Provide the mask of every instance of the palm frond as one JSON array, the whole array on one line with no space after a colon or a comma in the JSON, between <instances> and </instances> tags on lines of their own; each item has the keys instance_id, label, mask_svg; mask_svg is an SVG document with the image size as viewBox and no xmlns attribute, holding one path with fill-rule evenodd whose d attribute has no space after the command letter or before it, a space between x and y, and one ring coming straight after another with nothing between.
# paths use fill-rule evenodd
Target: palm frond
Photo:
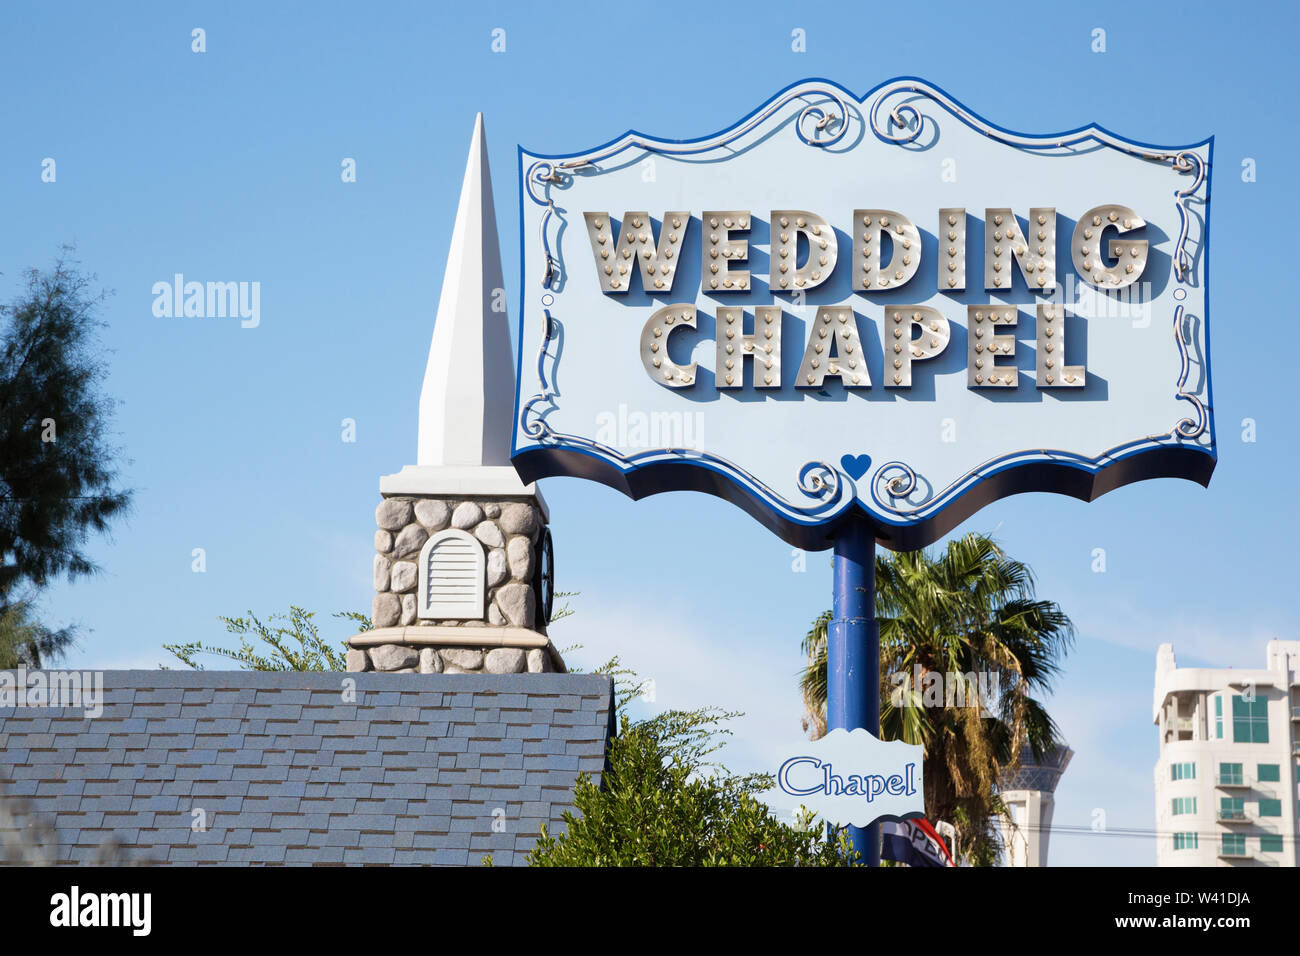
<instances>
[{"instance_id":1,"label":"palm frond","mask_svg":"<svg viewBox=\"0 0 1300 956\"><path fill-rule=\"evenodd\" d=\"M1036 582L1029 566L1008 556L993 538L971 532L952 539L935 552L902 552L877 556L875 607L881 654L881 737L921 744L925 749L925 793L927 816L948 820L958 827L964 855L984 863L996 860L1000 843L993 822L1001 811L997 781L1017 764L1024 743L1040 759L1057 739L1057 728L1042 703L1029 693L1048 690L1076 636L1072 622L1057 603L1035 597ZM806 662L797 679L815 737L825 732L827 687L827 637L831 611L819 615L801 643ZM959 707L950 693L936 704L913 679L929 680L937 673L951 685L952 675L989 675L981 690L993 700L974 699L964 693Z\"/></svg>"}]
</instances>

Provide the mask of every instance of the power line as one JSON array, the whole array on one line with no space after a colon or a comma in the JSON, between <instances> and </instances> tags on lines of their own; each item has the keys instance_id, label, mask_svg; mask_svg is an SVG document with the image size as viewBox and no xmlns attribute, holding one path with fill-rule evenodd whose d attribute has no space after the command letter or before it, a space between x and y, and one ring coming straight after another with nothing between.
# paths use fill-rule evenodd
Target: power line
<instances>
[{"instance_id":1,"label":"power line","mask_svg":"<svg viewBox=\"0 0 1300 956\"><path fill-rule=\"evenodd\" d=\"M1236 833L1226 830L1170 830L1136 827L1110 827L1098 828L1088 825L1065 825L1037 826L1000 824L1004 836L1010 836L1017 831L1043 833L1062 833L1072 835L1114 836L1129 837L1154 838L1172 837L1176 834L1190 834L1209 838L1235 835L1252 838L1267 837L1280 837L1284 842L1295 843L1298 835L1267 832Z\"/></svg>"}]
</instances>

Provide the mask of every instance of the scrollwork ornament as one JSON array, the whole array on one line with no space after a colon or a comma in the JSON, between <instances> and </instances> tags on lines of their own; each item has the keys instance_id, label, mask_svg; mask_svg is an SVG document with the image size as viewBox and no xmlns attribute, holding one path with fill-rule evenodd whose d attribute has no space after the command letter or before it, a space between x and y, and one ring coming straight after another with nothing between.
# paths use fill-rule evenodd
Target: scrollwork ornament
<instances>
[{"instance_id":1,"label":"scrollwork ornament","mask_svg":"<svg viewBox=\"0 0 1300 956\"><path fill-rule=\"evenodd\" d=\"M879 466L873 476L871 483L871 494L876 503L883 509L898 514L905 514L904 510L893 503L898 499L904 499L916 489L917 477L915 471L905 463L900 461L890 461ZM881 496L880 490L882 483L891 501L886 502Z\"/></svg>"},{"instance_id":2,"label":"scrollwork ornament","mask_svg":"<svg viewBox=\"0 0 1300 956\"><path fill-rule=\"evenodd\" d=\"M832 505L839 500L842 488L839 473L835 468L822 461L811 461L802 466L798 475L798 487L801 493L808 497L817 499L823 507Z\"/></svg>"}]
</instances>

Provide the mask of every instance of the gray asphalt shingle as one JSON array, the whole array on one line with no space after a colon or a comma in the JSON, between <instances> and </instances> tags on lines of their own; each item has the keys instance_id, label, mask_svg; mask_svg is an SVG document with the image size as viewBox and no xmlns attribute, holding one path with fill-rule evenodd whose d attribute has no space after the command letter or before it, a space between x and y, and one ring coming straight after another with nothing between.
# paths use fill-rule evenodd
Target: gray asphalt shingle
<instances>
[{"instance_id":1,"label":"gray asphalt shingle","mask_svg":"<svg viewBox=\"0 0 1300 956\"><path fill-rule=\"evenodd\" d=\"M612 686L605 676L565 674L443 675L158 671L103 672L103 714L95 719L74 708L0 707L0 797L21 798L28 815L54 826L56 863L86 862L107 839L116 840L123 861L159 864L475 865L489 853L497 865L521 865L542 821L555 820L572 805L572 789L579 770L599 776L611 721ZM354 682L354 696L344 689L343 679Z\"/></svg>"}]
</instances>

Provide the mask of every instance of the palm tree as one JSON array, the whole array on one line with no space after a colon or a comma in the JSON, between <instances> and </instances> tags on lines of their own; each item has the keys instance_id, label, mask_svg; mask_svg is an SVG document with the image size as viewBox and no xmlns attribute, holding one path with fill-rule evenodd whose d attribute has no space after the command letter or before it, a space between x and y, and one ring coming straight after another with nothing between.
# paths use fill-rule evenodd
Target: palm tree
<instances>
[{"instance_id":1,"label":"palm tree","mask_svg":"<svg viewBox=\"0 0 1300 956\"><path fill-rule=\"evenodd\" d=\"M1000 774L1014 766L1026 741L1037 760L1054 745L1058 732L1046 708L1030 694L1047 690L1074 638L1074 625L1055 602L1035 599L1032 573L1024 563L1010 559L990 537L972 533L953 540L934 557L921 550L876 557L876 609L881 645L881 738L905 740L925 747L924 792L927 817L950 821L957 827L964 858L971 863L994 863L1000 849L992 822L1002 810L996 787ZM826 733L826 632L832 614L825 612L802 641L809 662L799 681L814 738ZM952 694L953 675L983 675L993 701L965 693L963 701ZM946 687L946 692L933 694L934 686Z\"/></svg>"}]
</instances>

